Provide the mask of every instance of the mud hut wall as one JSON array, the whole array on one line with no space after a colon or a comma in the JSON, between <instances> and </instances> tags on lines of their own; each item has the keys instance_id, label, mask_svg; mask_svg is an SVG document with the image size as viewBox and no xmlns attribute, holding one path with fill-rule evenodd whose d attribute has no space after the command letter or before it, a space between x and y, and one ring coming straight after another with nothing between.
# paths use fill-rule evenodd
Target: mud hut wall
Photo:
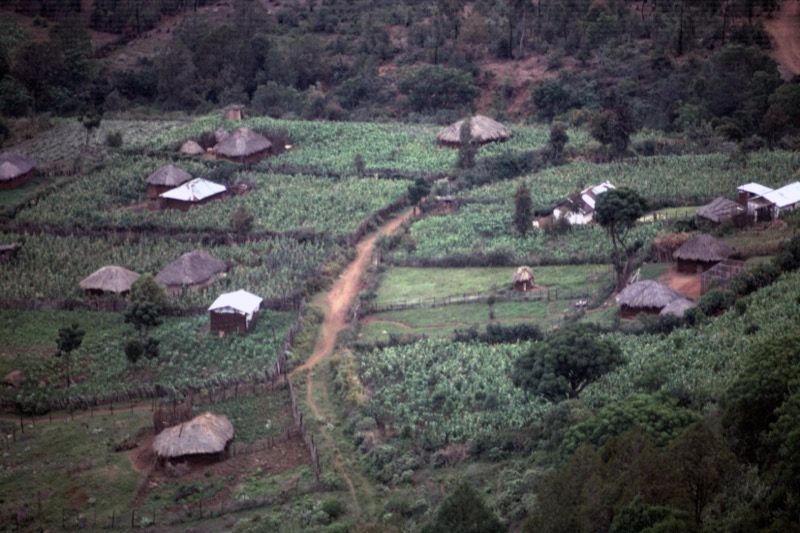
<instances>
[{"instance_id":1,"label":"mud hut wall","mask_svg":"<svg viewBox=\"0 0 800 533\"><path fill-rule=\"evenodd\" d=\"M247 320L245 314L235 313L230 313L210 312L210 330L213 332L234 332L245 333L248 328Z\"/></svg>"},{"instance_id":2,"label":"mud hut wall","mask_svg":"<svg viewBox=\"0 0 800 533\"><path fill-rule=\"evenodd\" d=\"M35 176L35 169L31 169L30 171L26 173L16 177L10 180L0 181L0 190L6 190L15 188L20 186Z\"/></svg>"},{"instance_id":3,"label":"mud hut wall","mask_svg":"<svg viewBox=\"0 0 800 533\"><path fill-rule=\"evenodd\" d=\"M187 201L165 198L160 198L160 205L161 209L177 209L183 211L188 211L191 207L203 205L213 201L221 199L225 197L225 193L221 193L198 201Z\"/></svg>"},{"instance_id":4,"label":"mud hut wall","mask_svg":"<svg viewBox=\"0 0 800 533\"><path fill-rule=\"evenodd\" d=\"M205 290L211 286L217 279L219 275L215 275L203 282L185 285L169 285L165 286L166 291L169 296L181 296L189 292L200 292Z\"/></svg>"},{"instance_id":5,"label":"mud hut wall","mask_svg":"<svg viewBox=\"0 0 800 533\"><path fill-rule=\"evenodd\" d=\"M534 287L534 280L526 280L524 281L520 281L514 282L514 288L516 291L525 292L532 290Z\"/></svg>"},{"instance_id":6,"label":"mud hut wall","mask_svg":"<svg viewBox=\"0 0 800 533\"><path fill-rule=\"evenodd\" d=\"M635 318L641 313L652 315L657 315L661 312L661 308L648 307L633 307L625 305L620 306L620 316L623 318Z\"/></svg>"},{"instance_id":7,"label":"mud hut wall","mask_svg":"<svg viewBox=\"0 0 800 533\"><path fill-rule=\"evenodd\" d=\"M268 147L267 149L245 157L229 157L222 154L216 154L216 158L230 161L234 163L252 164L253 163L269 157L270 153L270 149Z\"/></svg>"},{"instance_id":8,"label":"mud hut wall","mask_svg":"<svg viewBox=\"0 0 800 533\"><path fill-rule=\"evenodd\" d=\"M717 262L715 261L711 262L701 261L685 260L679 259L677 262L677 268L678 272L686 274L699 274L713 267Z\"/></svg>"}]
</instances>

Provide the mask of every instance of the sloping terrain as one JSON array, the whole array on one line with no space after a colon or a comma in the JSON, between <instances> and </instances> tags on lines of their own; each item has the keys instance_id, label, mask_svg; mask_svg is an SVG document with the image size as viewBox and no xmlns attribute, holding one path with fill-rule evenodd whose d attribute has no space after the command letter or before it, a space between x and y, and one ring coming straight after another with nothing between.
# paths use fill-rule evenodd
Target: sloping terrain
<instances>
[{"instance_id":1,"label":"sloping terrain","mask_svg":"<svg viewBox=\"0 0 800 533\"><path fill-rule=\"evenodd\" d=\"M783 78L787 80L800 73L800 2L794 1L782 2L780 10L771 17L764 19L764 27L773 39L774 48L773 57L779 64L779 70Z\"/></svg>"}]
</instances>

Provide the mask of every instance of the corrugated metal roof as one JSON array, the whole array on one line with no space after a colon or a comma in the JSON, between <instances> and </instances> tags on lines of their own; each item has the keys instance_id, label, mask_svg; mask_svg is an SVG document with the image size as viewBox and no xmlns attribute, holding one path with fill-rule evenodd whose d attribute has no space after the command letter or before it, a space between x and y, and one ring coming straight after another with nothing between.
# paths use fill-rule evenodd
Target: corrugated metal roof
<instances>
[{"instance_id":1,"label":"corrugated metal roof","mask_svg":"<svg viewBox=\"0 0 800 533\"><path fill-rule=\"evenodd\" d=\"M220 295L212 304L207 311L221 310L219 309L230 308L246 314L251 314L258 311L263 300L261 297L240 289L237 291Z\"/></svg>"},{"instance_id":2,"label":"corrugated metal roof","mask_svg":"<svg viewBox=\"0 0 800 533\"><path fill-rule=\"evenodd\" d=\"M201 201L215 195L226 191L226 186L200 178L194 179L159 195L162 198L193 202Z\"/></svg>"},{"instance_id":3,"label":"corrugated metal roof","mask_svg":"<svg viewBox=\"0 0 800 533\"><path fill-rule=\"evenodd\" d=\"M738 191L746 192L760 196L767 194L773 191L773 189L754 182L750 182L737 188Z\"/></svg>"},{"instance_id":4,"label":"corrugated metal roof","mask_svg":"<svg viewBox=\"0 0 800 533\"><path fill-rule=\"evenodd\" d=\"M800 182L793 182L762 196L766 199L766 200L780 208L786 207L800 202Z\"/></svg>"}]
</instances>

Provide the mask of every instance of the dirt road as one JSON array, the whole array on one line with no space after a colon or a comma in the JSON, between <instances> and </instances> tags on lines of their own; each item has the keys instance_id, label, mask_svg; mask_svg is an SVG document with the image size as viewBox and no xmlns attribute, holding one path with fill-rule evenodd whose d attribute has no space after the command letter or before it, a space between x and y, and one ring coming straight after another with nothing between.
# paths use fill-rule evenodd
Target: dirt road
<instances>
[{"instance_id":1,"label":"dirt road","mask_svg":"<svg viewBox=\"0 0 800 533\"><path fill-rule=\"evenodd\" d=\"M775 47L772 53L773 58L779 63L779 70L783 78L787 80L800 73L800 2L794 0L782 2L780 10L774 13L771 18L764 19L764 27L773 39Z\"/></svg>"}]
</instances>

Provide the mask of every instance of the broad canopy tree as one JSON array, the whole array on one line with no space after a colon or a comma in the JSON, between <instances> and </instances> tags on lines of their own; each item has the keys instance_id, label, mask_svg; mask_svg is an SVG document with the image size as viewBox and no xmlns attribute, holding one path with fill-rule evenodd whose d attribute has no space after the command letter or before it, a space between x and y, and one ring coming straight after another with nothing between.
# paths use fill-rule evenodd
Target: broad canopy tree
<instances>
[{"instance_id":1,"label":"broad canopy tree","mask_svg":"<svg viewBox=\"0 0 800 533\"><path fill-rule=\"evenodd\" d=\"M513 379L515 385L522 387L553 402L578 397L585 387L603 375L625 362L619 346L612 341L599 338L596 328L590 324L576 324L567 327L542 341L535 344L531 350L516 361Z\"/></svg>"},{"instance_id":2,"label":"broad canopy tree","mask_svg":"<svg viewBox=\"0 0 800 533\"><path fill-rule=\"evenodd\" d=\"M607 191L597 197L593 219L605 229L612 241L613 249L613 260L616 277L616 285L618 291L625 287L632 265L632 260L638 250L643 246L641 242L629 243L628 238L638 219L643 216L648 207L646 201L637 191L627 188L620 188Z\"/></svg>"},{"instance_id":3,"label":"broad canopy tree","mask_svg":"<svg viewBox=\"0 0 800 533\"><path fill-rule=\"evenodd\" d=\"M85 332L76 322L70 326L59 329L57 342L57 351L55 354L56 357L64 357L66 363L67 383L68 388L73 382L71 375L71 353L81 347Z\"/></svg>"}]
</instances>

